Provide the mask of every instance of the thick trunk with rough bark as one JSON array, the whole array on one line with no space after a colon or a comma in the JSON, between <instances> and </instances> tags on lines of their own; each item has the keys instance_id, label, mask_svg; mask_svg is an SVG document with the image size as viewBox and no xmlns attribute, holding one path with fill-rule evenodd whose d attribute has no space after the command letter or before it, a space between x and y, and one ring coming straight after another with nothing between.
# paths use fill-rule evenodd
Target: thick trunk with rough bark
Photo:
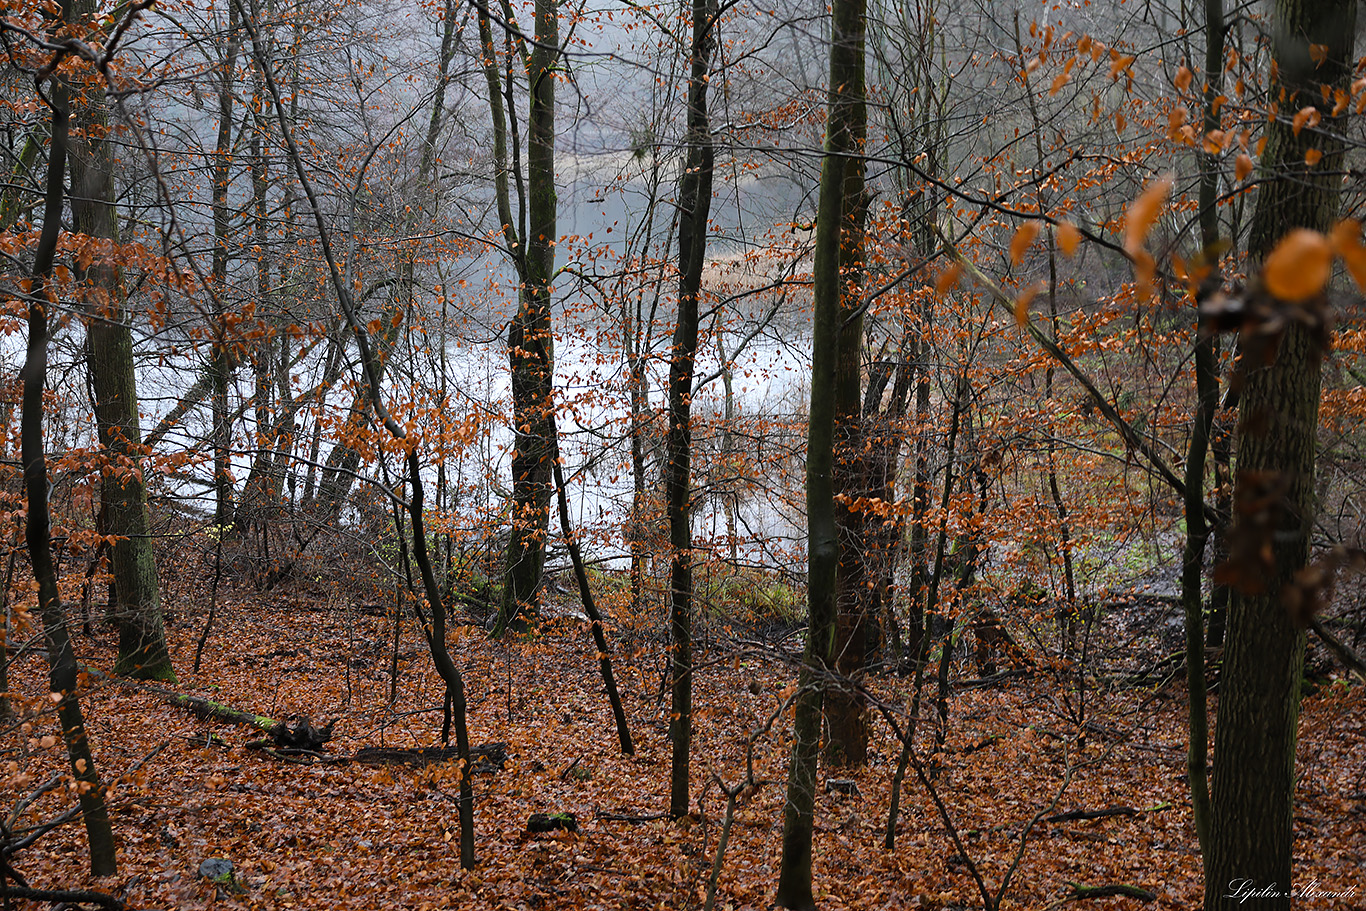
<instances>
[{"instance_id":1,"label":"thick trunk with rough bark","mask_svg":"<svg viewBox=\"0 0 1366 911\"><path fill-rule=\"evenodd\" d=\"M551 300L556 244L555 133L555 71L559 63L558 8L556 0L537 0L535 8L535 42L527 58L529 101L527 140L527 229L520 262L522 283L518 310L508 328L508 348L511 377L514 441L511 470L513 489L510 539L506 553L504 593L493 635L501 635L511 624L522 625L538 613L552 490L553 378L554 366Z\"/></svg>"},{"instance_id":2,"label":"thick trunk with rough bark","mask_svg":"<svg viewBox=\"0 0 1366 911\"><path fill-rule=\"evenodd\" d=\"M143 679L175 680L166 642L142 471L143 449L137 398L132 333L123 310L122 274L117 262L97 256L80 274L88 284L87 350L98 437L106 462L102 475L102 495L106 510L106 532L116 538L111 550L111 572L116 595L114 618L120 631L116 672ZM102 86L87 86L73 117L81 131L73 140L70 161L72 195L70 203L75 230L96 239L118 242L114 197L113 159L109 142L109 123ZM75 10L82 19L94 16L94 5L85 0Z\"/></svg>"},{"instance_id":3,"label":"thick trunk with rough bark","mask_svg":"<svg viewBox=\"0 0 1366 911\"><path fill-rule=\"evenodd\" d=\"M866 765L869 735L866 701L856 686L862 681L867 661L869 625L877 620L871 611L868 560L873 549L871 536L882 523L852 504L869 497L871 459L862 412L862 362L863 350L862 287L866 207L864 165L857 157L845 164L843 233L841 239L841 320L836 381L835 452L833 475L841 549L836 576L837 619L834 646L835 668L842 680L827 692L825 711L828 734L826 757L833 764L855 766ZM853 150L862 151L866 132L864 73L860 67L844 90L852 100L849 121Z\"/></svg>"},{"instance_id":4,"label":"thick trunk with rough bark","mask_svg":"<svg viewBox=\"0 0 1366 911\"><path fill-rule=\"evenodd\" d=\"M1312 331L1292 319L1274 347L1246 330L1242 344L1244 369L1235 487L1233 558L1226 571L1239 589L1230 608L1216 732L1211 824L1205 899L1206 909L1243 907L1239 888L1272 889L1277 897L1256 900L1259 908L1290 909L1296 732L1302 680L1305 637L1288 612L1286 598L1308 557L1316 504L1314 488L1322 352ZM1322 103L1321 86L1345 87L1352 71L1357 0L1278 0L1275 9L1273 52L1279 74L1271 98L1286 90L1280 116L1271 126L1262 164L1264 179L1251 225L1250 256L1261 261L1287 232L1298 226L1327 232L1337 215L1344 123L1326 112L1320 129L1292 130L1288 113ZM1313 147L1324 153L1317 165L1307 166L1304 155ZM1314 44L1326 49L1326 59L1315 62Z\"/></svg>"}]
</instances>

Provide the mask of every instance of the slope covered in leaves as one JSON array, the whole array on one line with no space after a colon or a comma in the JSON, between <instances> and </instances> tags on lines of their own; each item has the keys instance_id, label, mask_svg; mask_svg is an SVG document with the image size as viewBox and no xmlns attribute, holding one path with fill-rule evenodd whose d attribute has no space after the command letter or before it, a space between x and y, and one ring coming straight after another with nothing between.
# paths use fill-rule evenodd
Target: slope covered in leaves
<instances>
[{"instance_id":1,"label":"slope covered in leaves","mask_svg":"<svg viewBox=\"0 0 1366 911\"><path fill-rule=\"evenodd\" d=\"M350 761L285 762L244 745L262 735L244 726L201 720L155 693L93 679L85 696L98 760L105 778L123 775L111 796L121 864L118 877L94 881L84 875L84 838L78 824L67 824L9 859L35 888L100 888L136 908L701 908L727 800L717 782L742 782L750 733L776 719L752 744L754 780L738 804L715 899L719 908L768 908L776 878L795 669L778 649L712 639L698 664L693 816L674 823L660 817L668 802L667 699L661 699L662 646L645 640L617 660L639 753L621 757L588 636L580 622L562 618L527 642L492 644L475 626L456 629L451 648L468 673L473 743L506 741L509 757L501 772L476 775L477 870L459 870L456 766L373 766ZM1099 688L1088 694L1082 744L1065 719L1072 710L1048 674L1038 673L992 688L965 689L950 701L947 741L933 750L933 700L926 701L921 755L944 812L912 774L907 775L895 851L881 848L899 743L880 722L869 768L829 775L854 780L858 794L822 793L818 800L816 879L821 908L981 908L974 867L993 894L1016 863L1002 908L1057 907L1080 885L1132 884L1156 893L1154 904L1123 897L1087 900L1083 907L1191 908L1200 900L1199 864L1185 783L1184 692L1176 686ZM182 691L276 718L337 719L328 755L339 759L367 746L415 747L439 744L441 689L410 620L400 631L396 701L390 701L393 622L333 596L234 593L224 599L198 675L189 672L203 615L182 603L171 629ZM1366 718L1359 689L1334 682L1306 700L1302 720L1297 848L1299 885L1353 893L1342 899L1315 898L1306 908L1359 908L1366 855L1359 835L1366 818ZM6 735L6 814L62 764L53 718L42 714ZM16 662L11 685L41 711L46 681L41 657ZM15 830L52 817L71 802L61 786L21 809ZM579 831L529 836L525 826L531 813L573 813ZM884 709L903 713L911 682L890 676L873 684ZM112 661L111 635L97 630L100 641L80 640L86 662L99 669ZM234 881L216 884L197 873L204 859L229 858ZM1137 812L1047 822L1043 816L1123 807ZM1035 821L1021 852L1021 832Z\"/></svg>"}]
</instances>

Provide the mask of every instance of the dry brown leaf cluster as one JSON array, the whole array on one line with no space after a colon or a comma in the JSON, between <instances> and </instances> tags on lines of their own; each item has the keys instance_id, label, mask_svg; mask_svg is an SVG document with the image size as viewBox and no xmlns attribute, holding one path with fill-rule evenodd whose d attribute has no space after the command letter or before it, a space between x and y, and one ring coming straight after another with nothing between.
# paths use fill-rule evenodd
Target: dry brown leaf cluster
<instances>
[{"instance_id":1,"label":"dry brown leaf cluster","mask_svg":"<svg viewBox=\"0 0 1366 911\"><path fill-rule=\"evenodd\" d=\"M285 763L243 746L260 732L197 719L154 693L95 683L84 696L101 773L114 778L162 746L134 778L117 782L112 801L121 872L105 881L85 877L83 832L69 824L11 859L35 887L92 887L117 895L131 908L372 909L700 909L726 800L712 775L732 784L742 779L747 736L776 710L795 677L789 665L755 651L742 654L714 642L698 663L693 815L678 822L605 819L659 815L668 803L667 700L659 700L661 644L645 642L617 659L639 755L621 757L587 633L577 620L555 620L533 639L509 645L491 642L474 626L457 629L451 646L470 683L472 741L507 741L510 758L503 771L475 779L478 869L459 870L456 765L375 767L348 762ZM997 688L967 689L953 699L947 744L925 760L968 853L993 889L1015 856L1023 826L1053 801L1069 762L1079 767L1054 811L1131 806L1139 815L1035 825L1003 908L1052 908L1068 896L1068 884L1132 883L1156 892L1160 909L1194 908L1202 895L1186 783L1184 694L1178 687L1118 690L1096 700L1084 746L1077 746L1059 716L1056 686L1040 674ZM348 757L362 746L431 746L438 742L441 686L410 623L399 641L398 702L389 704L392 619L342 608L346 600L302 593L294 598L239 591L224 599L200 675L188 671L202 617L185 602L171 630L183 691L275 717L338 718L332 753ZM895 851L881 849L898 744L879 723L868 769L830 773L857 781L858 796L819 795L815 875L821 908L980 908L970 873L924 789L908 778ZM1366 853L1359 835L1366 820L1366 718L1359 690L1334 684L1304 702L1297 835L1298 877L1325 890L1361 889ZM789 722L784 717L755 745L755 777L769 782L741 800L721 876L717 908L770 908L779 854ZM7 809L61 764L53 720L45 715L7 736ZM530 813L574 813L578 833L526 834ZM44 691L43 661L35 656L15 664L14 690L30 694ZM15 826L45 819L69 805L60 790L34 802ZM909 682L889 676L872 682L875 695L894 708L905 704ZM231 859L236 885L219 885L197 875L202 860ZM80 641L84 659L97 668L110 664L112 636ZM1133 899L1111 897L1088 907L1138 907ZM1345 899L1312 907L1344 910L1360 905Z\"/></svg>"}]
</instances>

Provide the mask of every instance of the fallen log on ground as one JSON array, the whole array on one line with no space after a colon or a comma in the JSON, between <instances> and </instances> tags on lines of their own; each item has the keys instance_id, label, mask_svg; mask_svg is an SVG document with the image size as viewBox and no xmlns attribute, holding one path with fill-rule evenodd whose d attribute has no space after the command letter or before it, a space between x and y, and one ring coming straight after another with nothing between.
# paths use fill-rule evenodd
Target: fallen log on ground
<instances>
[{"instance_id":1,"label":"fallen log on ground","mask_svg":"<svg viewBox=\"0 0 1366 911\"><path fill-rule=\"evenodd\" d=\"M1040 821L1050 823L1055 822L1098 819L1119 816L1127 817L1162 811L1170 808L1170 802L1164 802L1151 807L1140 809L1127 806L1119 806L1096 810L1074 810L1045 817Z\"/></svg>"},{"instance_id":2,"label":"fallen log on ground","mask_svg":"<svg viewBox=\"0 0 1366 911\"><path fill-rule=\"evenodd\" d=\"M456 760L456 747L399 748L395 747L363 747L351 757L325 755L320 748L331 739L334 720L320 726L313 725L307 717L298 717L292 722L281 722L266 716L240 710L206 698L177 693L163 687L109 677L101 672L91 671L96 675L141 690L155 692L173 704L188 709L199 718L249 726L267 733L271 739L250 742L244 745L285 761L304 762L314 759L331 762L350 761L372 764L424 765ZM473 774L491 774L502 770L508 757L506 741L472 746L470 752Z\"/></svg>"},{"instance_id":3,"label":"fallen log on ground","mask_svg":"<svg viewBox=\"0 0 1366 911\"><path fill-rule=\"evenodd\" d=\"M247 725L272 734L278 723L272 718L238 710L224 704L205 698L176 693L159 687L155 688L173 704L188 709L198 718L205 720Z\"/></svg>"},{"instance_id":4,"label":"fallen log on ground","mask_svg":"<svg viewBox=\"0 0 1366 911\"><path fill-rule=\"evenodd\" d=\"M58 903L63 907L68 907L73 903L93 903L117 911L121 911L126 907L122 901L116 897L102 892L91 890L44 889L18 885L5 884L0 890L0 897L5 900L6 906L11 898L41 902Z\"/></svg>"},{"instance_id":5,"label":"fallen log on ground","mask_svg":"<svg viewBox=\"0 0 1366 911\"><path fill-rule=\"evenodd\" d=\"M87 666L81 669L90 676L134 690L153 693L182 708L186 708L203 720L213 720L250 726L270 733L277 723L274 719L264 716L238 710L210 699L181 693L159 685L115 676L91 667Z\"/></svg>"},{"instance_id":6,"label":"fallen log on ground","mask_svg":"<svg viewBox=\"0 0 1366 911\"><path fill-rule=\"evenodd\" d=\"M441 747L400 748L384 747L366 747L355 752L354 761L369 764L425 765L456 760L459 756L456 747ZM470 754L473 774L490 773L502 770L508 757L506 742L493 742L470 747Z\"/></svg>"},{"instance_id":7,"label":"fallen log on ground","mask_svg":"<svg viewBox=\"0 0 1366 911\"><path fill-rule=\"evenodd\" d=\"M1138 816L1140 811L1134 808L1126 806L1121 806L1095 810L1074 810L1045 817L1042 822L1057 822L1079 820L1087 820L1119 816Z\"/></svg>"},{"instance_id":8,"label":"fallen log on ground","mask_svg":"<svg viewBox=\"0 0 1366 911\"><path fill-rule=\"evenodd\" d=\"M1074 883L1069 883L1072 893L1071 898L1075 900L1117 896L1121 896L1133 898L1147 902L1155 901L1158 897L1151 891L1140 887L1127 884L1109 884L1102 886L1087 886Z\"/></svg>"}]
</instances>

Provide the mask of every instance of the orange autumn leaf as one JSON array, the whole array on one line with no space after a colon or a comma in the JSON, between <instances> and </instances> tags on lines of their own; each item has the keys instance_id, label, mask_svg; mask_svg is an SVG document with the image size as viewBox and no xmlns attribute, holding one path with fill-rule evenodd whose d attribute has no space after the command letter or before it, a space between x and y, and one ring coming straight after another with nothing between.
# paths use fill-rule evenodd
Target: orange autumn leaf
<instances>
[{"instance_id":1,"label":"orange autumn leaf","mask_svg":"<svg viewBox=\"0 0 1366 911\"><path fill-rule=\"evenodd\" d=\"M1039 292L1039 286L1035 284L1026 289L1017 297L1014 307L1014 314L1017 325L1022 328L1029 323L1029 309L1030 305Z\"/></svg>"},{"instance_id":2,"label":"orange autumn leaf","mask_svg":"<svg viewBox=\"0 0 1366 911\"><path fill-rule=\"evenodd\" d=\"M1361 224L1354 219L1346 219L1336 225L1332 234L1332 243L1334 250L1342 259L1353 279L1360 289L1366 290L1366 246L1363 246L1361 238Z\"/></svg>"},{"instance_id":3,"label":"orange autumn leaf","mask_svg":"<svg viewBox=\"0 0 1366 911\"><path fill-rule=\"evenodd\" d=\"M1023 259L1025 254L1040 230L1040 223L1034 219L1020 226L1013 238L1010 245L1010 260L1012 266L1019 266Z\"/></svg>"},{"instance_id":4,"label":"orange autumn leaf","mask_svg":"<svg viewBox=\"0 0 1366 911\"><path fill-rule=\"evenodd\" d=\"M1307 126L1311 128L1316 127L1321 121L1321 115L1317 108L1309 106L1297 111L1292 119L1292 133L1297 136Z\"/></svg>"},{"instance_id":5,"label":"orange autumn leaf","mask_svg":"<svg viewBox=\"0 0 1366 911\"><path fill-rule=\"evenodd\" d=\"M1314 148L1306 151L1305 158L1306 164L1311 167L1317 164L1322 159L1323 155L1321 150Z\"/></svg>"},{"instance_id":6,"label":"orange autumn leaf","mask_svg":"<svg viewBox=\"0 0 1366 911\"><path fill-rule=\"evenodd\" d=\"M1175 140L1180 134L1181 128L1186 124L1189 114L1188 110L1184 107L1174 108L1169 114L1168 121L1168 137Z\"/></svg>"},{"instance_id":7,"label":"orange autumn leaf","mask_svg":"<svg viewBox=\"0 0 1366 911\"><path fill-rule=\"evenodd\" d=\"M1300 228L1292 231L1281 241L1266 259L1262 272L1263 281L1267 290L1276 298L1292 303L1306 301L1320 293L1330 279L1333 249L1326 237L1316 231Z\"/></svg>"},{"instance_id":8,"label":"orange autumn leaf","mask_svg":"<svg viewBox=\"0 0 1366 911\"><path fill-rule=\"evenodd\" d=\"M1063 72L1054 79L1050 87L1049 95L1054 97L1070 80L1070 74L1067 72Z\"/></svg>"},{"instance_id":9,"label":"orange autumn leaf","mask_svg":"<svg viewBox=\"0 0 1366 911\"><path fill-rule=\"evenodd\" d=\"M1112 62L1110 70L1110 79L1115 80L1136 61L1136 56L1132 55L1121 55L1116 52L1112 51Z\"/></svg>"},{"instance_id":10,"label":"orange autumn leaf","mask_svg":"<svg viewBox=\"0 0 1366 911\"><path fill-rule=\"evenodd\" d=\"M1180 91L1184 92L1190 87L1193 77L1193 73L1189 68L1183 65L1178 69L1174 79L1175 87Z\"/></svg>"},{"instance_id":11,"label":"orange autumn leaf","mask_svg":"<svg viewBox=\"0 0 1366 911\"><path fill-rule=\"evenodd\" d=\"M1079 246L1081 239L1081 234L1076 225L1068 221L1062 221L1056 229L1056 236L1058 244L1064 255L1070 258L1074 256Z\"/></svg>"},{"instance_id":12,"label":"orange autumn leaf","mask_svg":"<svg viewBox=\"0 0 1366 911\"><path fill-rule=\"evenodd\" d=\"M1190 278L1190 271L1184 259L1177 254L1172 254L1171 259L1172 270L1178 279L1186 283Z\"/></svg>"},{"instance_id":13,"label":"orange autumn leaf","mask_svg":"<svg viewBox=\"0 0 1366 911\"><path fill-rule=\"evenodd\" d=\"M1350 98L1346 91L1337 88L1334 92L1334 106L1332 112L1332 117L1337 117L1345 112L1349 104Z\"/></svg>"},{"instance_id":14,"label":"orange autumn leaf","mask_svg":"<svg viewBox=\"0 0 1366 911\"><path fill-rule=\"evenodd\" d=\"M1156 264L1154 258L1147 250L1139 249L1134 254L1134 269L1137 282L1137 295L1140 300L1146 300L1154 294L1154 281L1156 273Z\"/></svg>"},{"instance_id":15,"label":"orange autumn leaf","mask_svg":"<svg viewBox=\"0 0 1366 911\"><path fill-rule=\"evenodd\" d=\"M1237 155L1235 166L1235 177L1237 181L1242 182L1250 175L1253 169L1253 162L1250 156L1245 153Z\"/></svg>"},{"instance_id":16,"label":"orange autumn leaf","mask_svg":"<svg viewBox=\"0 0 1366 911\"><path fill-rule=\"evenodd\" d=\"M1125 218L1124 250L1134 256L1142 247L1145 240L1160 214L1162 208L1174 184L1172 176L1168 175L1153 182L1148 187L1130 207Z\"/></svg>"},{"instance_id":17,"label":"orange autumn leaf","mask_svg":"<svg viewBox=\"0 0 1366 911\"><path fill-rule=\"evenodd\" d=\"M935 289L937 294L943 294L957 285L962 273L962 268L958 263L954 262L941 272L937 278L935 284Z\"/></svg>"}]
</instances>

